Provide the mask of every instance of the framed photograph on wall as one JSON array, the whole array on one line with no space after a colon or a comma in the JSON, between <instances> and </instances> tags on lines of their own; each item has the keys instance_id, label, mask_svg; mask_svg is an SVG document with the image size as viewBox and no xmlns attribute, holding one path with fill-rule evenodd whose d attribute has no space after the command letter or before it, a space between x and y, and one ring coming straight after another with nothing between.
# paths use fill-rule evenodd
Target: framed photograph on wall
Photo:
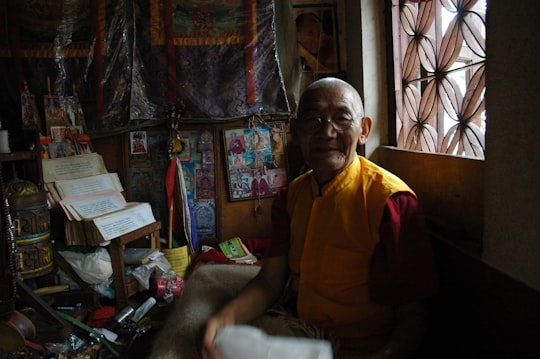
<instances>
[{"instance_id":1,"label":"framed photograph on wall","mask_svg":"<svg viewBox=\"0 0 540 359\"><path fill-rule=\"evenodd\" d=\"M287 181L286 164L286 141L285 122L278 121L254 127L243 128L239 127L223 130L224 144L224 152L226 156L228 186L229 190L229 197L231 201L248 200L274 196L280 188L284 187Z\"/></svg>"},{"instance_id":2,"label":"framed photograph on wall","mask_svg":"<svg viewBox=\"0 0 540 359\"><path fill-rule=\"evenodd\" d=\"M146 131L134 131L130 132L130 142L131 154L146 154L147 152L147 140Z\"/></svg>"},{"instance_id":3,"label":"framed photograph on wall","mask_svg":"<svg viewBox=\"0 0 540 359\"><path fill-rule=\"evenodd\" d=\"M335 74L341 72L340 59L340 53L337 10L336 3L315 3L293 2L293 9L296 26L298 46L303 71L315 74Z\"/></svg>"}]
</instances>

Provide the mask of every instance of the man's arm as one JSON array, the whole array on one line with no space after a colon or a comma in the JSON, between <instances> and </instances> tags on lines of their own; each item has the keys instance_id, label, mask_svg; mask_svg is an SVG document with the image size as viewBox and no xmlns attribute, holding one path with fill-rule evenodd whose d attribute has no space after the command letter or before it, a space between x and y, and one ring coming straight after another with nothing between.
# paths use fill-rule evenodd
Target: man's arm
<instances>
[{"instance_id":1,"label":"man's arm","mask_svg":"<svg viewBox=\"0 0 540 359\"><path fill-rule=\"evenodd\" d=\"M287 188L278 191L272 206L272 236L270 244L265 253L262 268L256 277L241 291L237 297L230 302L221 310L207 321L206 329L204 334L202 352L204 359L216 359L221 357L214 344L214 339L218 330L225 326L246 323L263 314L265 310L282 296L289 272L287 260L289 235L289 218L286 208Z\"/></svg>"},{"instance_id":2,"label":"man's arm","mask_svg":"<svg viewBox=\"0 0 540 359\"><path fill-rule=\"evenodd\" d=\"M265 258L261 270L236 297L215 315L207 321L203 342L202 353L204 359L213 359L222 358L214 345L214 339L218 330L226 326L246 323L256 318L264 313L266 309L279 299L283 291L286 281L288 271L286 256Z\"/></svg>"},{"instance_id":3,"label":"man's arm","mask_svg":"<svg viewBox=\"0 0 540 359\"><path fill-rule=\"evenodd\" d=\"M427 305L422 301L399 305L395 309L395 324L389 340L383 348L366 359L396 359L409 358L415 353L426 333L428 326L428 314Z\"/></svg>"},{"instance_id":4,"label":"man's arm","mask_svg":"<svg viewBox=\"0 0 540 359\"><path fill-rule=\"evenodd\" d=\"M427 330L429 320L427 304L427 298L437 295L438 287L434 258L424 216L417 200L411 193L398 193L389 199L382 219L380 240L372 259L370 277L370 292L374 301L393 306L395 315L395 324L389 340L381 350L373 355L370 359L389 358L407 358L411 356L420 344Z\"/></svg>"}]
</instances>

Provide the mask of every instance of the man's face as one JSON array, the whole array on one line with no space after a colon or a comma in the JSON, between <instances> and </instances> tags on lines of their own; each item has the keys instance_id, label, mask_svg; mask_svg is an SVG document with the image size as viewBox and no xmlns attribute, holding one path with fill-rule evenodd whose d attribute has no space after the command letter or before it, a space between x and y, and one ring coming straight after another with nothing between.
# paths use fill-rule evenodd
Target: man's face
<instances>
[{"instance_id":1,"label":"man's face","mask_svg":"<svg viewBox=\"0 0 540 359\"><path fill-rule=\"evenodd\" d=\"M355 159L357 145L365 143L371 126L362 126L365 120L371 120L363 117L360 99L357 93L340 84L331 85L307 90L302 99L298 111L298 118L294 121L293 132L302 152L306 164L314 170L315 177L320 181L324 182L328 181L348 166ZM307 120L320 118L321 125L316 128L308 127ZM338 124L347 124L344 127Z\"/></svg>"}]
</instances>

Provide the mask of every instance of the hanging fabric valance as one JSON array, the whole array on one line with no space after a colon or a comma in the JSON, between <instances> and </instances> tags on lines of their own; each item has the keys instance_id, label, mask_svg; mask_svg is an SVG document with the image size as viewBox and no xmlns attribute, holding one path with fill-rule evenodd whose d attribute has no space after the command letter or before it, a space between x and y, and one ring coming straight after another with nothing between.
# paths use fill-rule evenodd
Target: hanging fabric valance
<instances>
[{"instance_id":1,"label":"hanging fabric valance","mask_svg":"<svg viewBox=\"0 0 540 359\"><path fill-rule=\"evenodd\" d=\"M290 73L298 70L293 63L298 58L278 53L277 38L294 39L295 34L287 22L291 20L290 13L277 14L273 0L238 0L209 4L198 0L126 0L112 1L68 0L60 2L49 0L17 0L17 15L7 10L8 0L0 0L0 67L7 75L3 78L2 103L13 109L13 116L18 114L19 102L17 89L19 80L13 74L13 55L9 43L9 20L15 16L18 22L19 54L30 91L37 95L38 100L50 90L54 96L68 96L76 91L84 111L89 133L104 135L165 119L172 106L179 107L186 121L225 121L258 113L271 114L290 114L295 108L294 88L298 77ZM291 29L289 36L279 36L275 33L281 29ZM38 106L43 112L43 104L38 101ZM285 57L289 63L282 65Z\"/></svg>"}]
</instances>

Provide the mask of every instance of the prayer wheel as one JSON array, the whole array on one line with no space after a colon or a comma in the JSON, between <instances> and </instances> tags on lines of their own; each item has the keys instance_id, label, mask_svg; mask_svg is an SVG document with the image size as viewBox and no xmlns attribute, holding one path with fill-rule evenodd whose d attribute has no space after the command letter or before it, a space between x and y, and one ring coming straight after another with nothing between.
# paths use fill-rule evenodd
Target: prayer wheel
<instances>
[{"instance_id":1,"label":"prayer wheel","mask_svg":"<svg viewBox=\"0 0 540 359\"><path fill-rule=\"evenodd\" d=\"M53 269L52 252L52 248L50 236L50 215L47 202L47 192L38 190L37 186L31 182L17 179L6 184L6 193L9 205L9 210L13 225L13 232L15 241L17 269L23 279L30 279L50 273Z\"/></svg>"}]
</instances>

